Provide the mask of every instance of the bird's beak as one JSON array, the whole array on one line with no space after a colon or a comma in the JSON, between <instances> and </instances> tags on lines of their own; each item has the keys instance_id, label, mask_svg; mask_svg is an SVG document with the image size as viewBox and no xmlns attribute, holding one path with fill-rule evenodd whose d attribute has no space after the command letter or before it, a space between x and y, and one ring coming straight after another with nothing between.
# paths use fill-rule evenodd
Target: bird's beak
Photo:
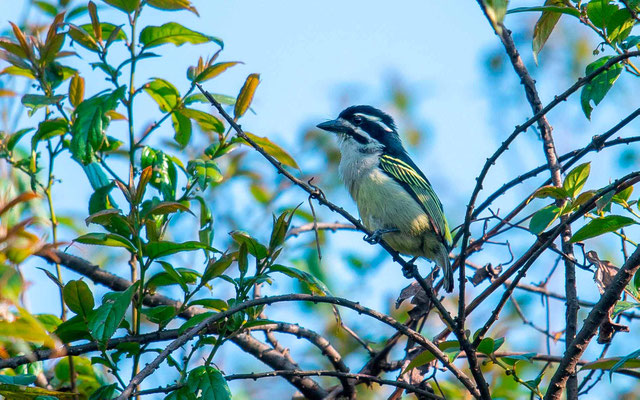
<instances>
[{"instance_id":1,"label":"bird's beak","mask_svg":"<svg viewBox=\"0 0 640 400\"><path fill-rule=\"evenodd\" d=\"M335 119L337 120L333 120L322 123L317 125L317 127L323 130L335 133L344 133L348 132L349 128L341 119Z\"/></svg>"}]
</instances>

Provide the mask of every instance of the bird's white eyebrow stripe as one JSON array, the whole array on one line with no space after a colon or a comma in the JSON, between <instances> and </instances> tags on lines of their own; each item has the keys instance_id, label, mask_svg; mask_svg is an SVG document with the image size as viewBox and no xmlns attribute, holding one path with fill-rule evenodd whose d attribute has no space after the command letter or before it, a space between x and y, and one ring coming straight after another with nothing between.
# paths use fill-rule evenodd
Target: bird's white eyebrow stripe
<instances>
[{"instance_id":1,"label":"bird's white eyebrow stripe","mask_svg":"<svg viewBox=\"0 0 640 400\"><path fill-rule=\"evenodd\" d=\"M392 132L393 130L387 125L383 122L381 118L374 116L366 114L360 113L356 113L353 115L356 115L365 118L370 121L377 124L386 131L388 132Z\"/></svg>"}]
</instances>

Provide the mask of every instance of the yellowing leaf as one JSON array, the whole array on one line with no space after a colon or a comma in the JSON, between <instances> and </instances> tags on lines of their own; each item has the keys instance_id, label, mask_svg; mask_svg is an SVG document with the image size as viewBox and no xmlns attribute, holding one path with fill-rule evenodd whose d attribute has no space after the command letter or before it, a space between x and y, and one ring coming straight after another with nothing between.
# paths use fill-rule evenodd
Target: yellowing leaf
<instances>
[{"instance_id":1,"label":"yellowing leaf","mask_svg":"<svg viewBox=\"0 0 640 400\"><path fill-rule=\"evenodd\" d=\"M248 137L257 144L269 154L285 165L294 168L299 169L299 167L295 160L283 149L265 137L260 137L255 135L248 132L244 132Z\"/></svg>"},{"instance_id":2,"label":"yellowing leaf","mask_svg":"<svg viewBox=\"0 0 640 400\"><path fill-rule=\"evenodd\" d=\"M234 119L236 120L241 117L248 109L253 99L255 91L259 83L259 74L254 73L248 76L238 96L234 109Z\"/></svg>"},{"instance_id":3,"label":"yellowing leaf","mask_svg":"<svg viewBox=\"0 0 640 400\"><path fill-rule=\"evenodd\" d=\"M84 100L85 82L84 78L83 78L76 73L73 77L70 82L69 93L69 99L72 105L76 107Z\"/></svg>"}]
</instances>

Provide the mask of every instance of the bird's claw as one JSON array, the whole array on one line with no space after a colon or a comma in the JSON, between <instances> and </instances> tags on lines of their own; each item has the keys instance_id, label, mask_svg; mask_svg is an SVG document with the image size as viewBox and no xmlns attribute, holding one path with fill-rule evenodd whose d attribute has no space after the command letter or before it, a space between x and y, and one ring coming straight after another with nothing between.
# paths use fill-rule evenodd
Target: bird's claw
<instances>
[{"instance_id":1,"label":"bird's claw","mask_svg":"<svg viewBox=\"0 0 640 400\"><path fill-rule=\"evenodd\" d=\"M392 229L380 229L375 231L370 235L365 235L363 239L364 240L371 245L378 244L384 234L398 232L399 230L395 228L390 228Z\"/></svg>"}]
</instances>

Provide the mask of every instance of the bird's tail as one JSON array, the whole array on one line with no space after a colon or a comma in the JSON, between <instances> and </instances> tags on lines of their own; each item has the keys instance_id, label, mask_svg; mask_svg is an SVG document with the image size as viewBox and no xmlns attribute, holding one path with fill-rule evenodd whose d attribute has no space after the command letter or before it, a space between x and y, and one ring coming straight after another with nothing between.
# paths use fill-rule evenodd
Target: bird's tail
<instances>
[{"instance_id":1,"label":"bird's tail","mask_svg":"<svg viewBox=\"0 0 640 400\"><path fill-rule=\"evenodd\" d=\"M446 292L451 293L454 287L454 279L453 272L449 257L449 252L446 246L440 246L440 249L438 253L438 264L441 268L443 272L444 279L443 280L443 286Z\"/></svg>"}]
</instances>

